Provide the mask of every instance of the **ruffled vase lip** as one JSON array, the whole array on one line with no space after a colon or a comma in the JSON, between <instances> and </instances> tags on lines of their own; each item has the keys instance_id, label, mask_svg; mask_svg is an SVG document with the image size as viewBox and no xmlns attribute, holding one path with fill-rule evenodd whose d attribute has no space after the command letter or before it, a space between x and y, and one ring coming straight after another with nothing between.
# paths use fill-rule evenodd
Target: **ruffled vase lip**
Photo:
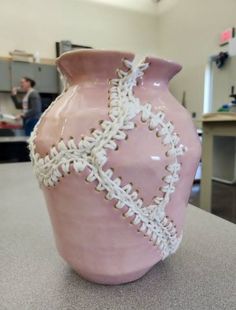
<instances>
[{"instance_id":1,"label":"ruffled vase lip","mask_svg":"<svg viewBox=\"0 0 236 310\"><path fill-rule=\"evenodd\" d=\"M118 69L123 65L122 62L123 59L127 59L133 61L135 57L135 53L130 52L113 50L93 49L83 49L79 50L69 51L64 53L56 59L56 64L62 73L66 75L69 80L74 80L75 75L79 74L83 74L88 69L90 72L96 68L102 70L108 70L111 72L112 69ZM145 72L145 76L151 79L159 79L167 82L182 69L181 65L171 60L160 58L153 56L147 56L139 60L139 63L148 63L149 65L148 69Z\"/></svg>"},{"instance_id":2,"label":"ruffled vase lip","mask_svg":"<svg viewBox=\"0 0 236 310\"><path fill-rule=\"evenodd\" d=\"M181 71L182 67L181 65L171 60L161 58L153 57L147 57L144 59L144 63L148 63L150 65L149 66L145 73L145 80L148 81L164 82L166 84L179 72Z\"/></svg>"},{"instance_id":3,"label":"ruffled vase lip","mask_svg":"<svg viewBox=\"0 0 236 310\"><path fill-rule=\"evenodd\" d=\"M132 57L134 60L135 56L135 53L127 51L108 50L98 49L80 49L76 50L70 51L65 52L57 58L56 59L56 64L59 65L61 61L65 59L63 58L69 58L75 56L81 56L79 57L88 56L93 56L96 54L100 54L104 56L109 56L107 55L111 54L119 56L124 56L129 55L131 59ZM182 66L174 61L170 59L162 58L154 56L143 56L145 57L139 61L141 62L159 64L163 64L168 65L175 66L179 68L179 72L182 68Z\"/></svg>"},{"instance_id":4,"label":"ruffled vase lip","mask_svg":"<svg viewBox=\"0 0 236 310\"><path fill-rule=\"evenodd\" d=\"M174 67L178 72L182 69L182 65L170 59L156 57L154 56L146 56L144 60L145 63L149 63L149 65L165 65L170 67Z\"/></svg>"}]
</instances>

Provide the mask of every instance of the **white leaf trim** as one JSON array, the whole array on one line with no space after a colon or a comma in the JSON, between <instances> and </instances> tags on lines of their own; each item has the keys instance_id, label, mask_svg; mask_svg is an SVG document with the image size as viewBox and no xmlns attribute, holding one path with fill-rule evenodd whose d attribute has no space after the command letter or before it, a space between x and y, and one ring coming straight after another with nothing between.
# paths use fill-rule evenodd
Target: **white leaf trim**
<instances>
[{"instance_id":1,"label":"white leaf trim","mask_svg":"<svg viewBox=\"0 0 236 310\"><path fill-rule=\"evenodd\" d=\"M179 179L179 173L181 166L177 157L183 155L187 148L180 144L178 135L175 133L173 124L167 120L164 112L153 113L151 104L142 105L139 98L133 96L133 87L136 86L137 79L143 75L148 66L148 63L142 63L135 68L131 62L127 60L123 60L124 64L128 69L128 71L117 70L118 78L111 80L110 97L109 120L105 120L101 125L102 130L95 130L92 135L84 138L77 145L73 138L66 143L62 140L55 146L50 149L49 155L42 157L36 151L35 139L39 125L44 116L52 107L58 99L45 111L31 135L29 142L30 154L36 175L40 183L46 186L55 186L64 174L70 173L70 169L74 169L75 172L81 172L87 167L91 171L86 180L89 182L97 181L99 185L95 186L98 191L106 191L106 199L117 199L115 207L121 209L125 206L129 208L124 217L131 217L131 222L135 225L139 225L139 230L153 242L153 244L158 246L162 254L162 259L175 252L179 245L182 237L182 233L178 238L177 230L173 222L169 220L165 213L165 208L170 200L170 196L175 190L175 184ZM107 153L107 149L117 149L116 140L120 141L126 138L125 130L132 130L135 126L133 119L139 114L143 122L147 122L150 130L155 130L156 134L162 138L162 143L169 146L166 156L173 156L173 162L166 167L169 174L164 177L165 184L161 189L164 197L156 197L150 206L144 206L143 201L138 197L138 193L134 191L130 183L122 187L120 178L112 179L113 172L110 168L104 172L103 167L108 160ZM76 85L70 95L73 96L76 90Z\"/></svg>"}]
</instances>

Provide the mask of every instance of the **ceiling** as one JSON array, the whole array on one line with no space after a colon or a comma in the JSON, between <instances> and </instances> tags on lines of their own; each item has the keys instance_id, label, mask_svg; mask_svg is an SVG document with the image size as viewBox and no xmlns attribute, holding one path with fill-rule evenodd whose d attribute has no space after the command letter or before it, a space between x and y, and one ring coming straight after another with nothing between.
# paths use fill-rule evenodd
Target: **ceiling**
<instances>
[{"instance_id":1,"label":"ceiling","mask_svg":"<svg viewBox=\"0 0 236 310\"><path fill-rule=\"evenodd\" d=\"M89 0L89 1L117 7L125 9L127 9L144 13L154 15L159 15L171 9L178 1L179 0Z\"/></svg>"}]
</instances>

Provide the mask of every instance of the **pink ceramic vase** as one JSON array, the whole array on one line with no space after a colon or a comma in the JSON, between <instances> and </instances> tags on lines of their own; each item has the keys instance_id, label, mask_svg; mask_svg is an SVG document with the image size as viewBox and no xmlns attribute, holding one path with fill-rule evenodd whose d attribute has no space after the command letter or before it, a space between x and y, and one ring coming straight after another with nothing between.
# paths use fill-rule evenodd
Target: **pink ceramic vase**
<instances>
[{"instance_id":1,"label":"pink ceramic vase","mask_svg":"<svg viewBox=\"0 0 236 310\"><path fill-rule=\"evenodd\" d=\"M141 63L133 65L134 54L110 51L83 50L65 53L57 60L57 64L67 83L67 88L50 106L42 116L30 138L31 159L46 200L53 227L58 250L62 257L83 277L94 282L106 284L118 284L132 281L141 277L157 262L175 252L181 241L184 218L190 192L200 155L200 144L189 113L178 103L168 90L168 82L182 68L179 64L155 58L147 58Z\"/></svg>"}]
</instances>

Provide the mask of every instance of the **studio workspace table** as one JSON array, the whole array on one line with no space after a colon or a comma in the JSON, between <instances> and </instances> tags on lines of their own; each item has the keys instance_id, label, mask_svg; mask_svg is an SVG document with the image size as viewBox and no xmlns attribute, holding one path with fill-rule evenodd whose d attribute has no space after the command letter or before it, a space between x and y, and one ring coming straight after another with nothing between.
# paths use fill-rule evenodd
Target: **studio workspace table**
<instances>
[{"instance_id":1,"label":"studio workspace table","mask_svg":"<svg viewBox=\"0 0 236 310\"><path fill-rule=\"evenodd\" d=\"M59 256L55 248L51 227L42 194L33 175L30 163L0 164L0 310L92 310L96 309L139 310L145 309L152 310L158 310L179 309L184 310L235 309L236 305L236 226L211 214L192 206L188 207L183 240L176 254L157 264L141 279L130 284L115 286L108 286L93 284L83 279L70 268Z\"/></svg>"},{"instance_id":2,"label":"studio workspace table","mask_svg":"<svg viewBox=\"0 0 236 310\"><path fill-rule=\"evenodd\" d=\"M214 136L232 136L236 137L236 113L232 113L228 112L224 113L220 112L221 113L211 113L204 115L202 120L203 128L202 151L202 174L201 179L200 202L200 207L205 210L211 212L212 206L212 186L213 164L213 148Z\"/></svg>"}]
</instances>

